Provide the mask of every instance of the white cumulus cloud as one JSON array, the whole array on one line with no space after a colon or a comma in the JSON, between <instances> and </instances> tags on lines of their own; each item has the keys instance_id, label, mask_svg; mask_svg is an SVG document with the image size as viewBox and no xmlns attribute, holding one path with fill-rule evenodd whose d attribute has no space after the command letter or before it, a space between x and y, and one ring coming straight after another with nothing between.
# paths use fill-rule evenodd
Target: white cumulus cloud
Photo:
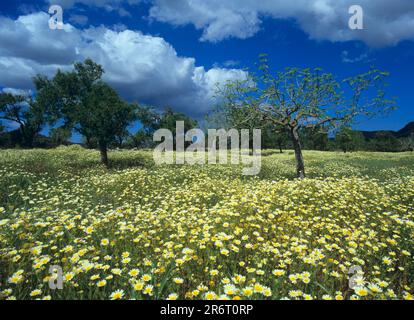
<instances>
[{"instance_id":1,"label":"white cumulus cloud","mask_svg":"<svg viewBox=\"0 0 414 320\"><path fill-rule=\"evenodd\" d=\"M403 40L414 40L414 0L360 0L356 2L352 0L297 0L293 1L279 0L207 0L153 0L153 5L150 11L150 17L156 20L177 25L193 24L197 28L203 31L201 40L215 42L231 37L243 39L253 36L260 30L263 19L267 17L278 19L295 19L299 25L312 39L336 41L360 40L373 47L378 47L394 45ZM359 4L364 10L364 30L350 30L348 23L351 16L348 12L350 5Z\"/></svg>"},{"instance_id":2,"label":"white cumulus cloud","mask_svg":"<svg viewBox=\"0 0 414 320\"><path fill-rule=\"evenodd\" d=\"M112 30L105 27L93 27L81 30L65 23L64 30L49 30L48 25L49 14L38 13L18 17L15 21L4 17L0 17L0 70L0 86L24 89L33 89L31 78L39 73L52 76L58 68L69 70L73 62L80 61L88 57L103 65L105 72L104 79L121 93L124 98L161 107L170 106L180 111L186 112L194 116L200 116L214 105L213 97L217 83L223 83L229 80L246 78L246 71L215 67L208 70L201 66L197 66L194 58L179 56L173 47L162 38L146 35L140 32L126 29Z\"/></svg>"}]
</instances>

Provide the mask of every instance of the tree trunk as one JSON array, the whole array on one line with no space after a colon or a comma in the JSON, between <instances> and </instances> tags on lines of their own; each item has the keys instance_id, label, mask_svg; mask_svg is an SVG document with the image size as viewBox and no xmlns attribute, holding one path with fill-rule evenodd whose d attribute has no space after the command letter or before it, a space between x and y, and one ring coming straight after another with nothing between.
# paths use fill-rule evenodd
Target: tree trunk
<instances>
[{"instance_id":1,"label":"tree trunk","mask_svg":"<svg viewBox=\"0 0 414 320\"><path fill-rule=\"evenodd\" d=\"M30 127L26 127L25 125L22 125L20 128L21 135L22 145L27 148L33 148L34 142L34 138L35 134L31 129Z\"/></svg>"},{"instance_id":2,"label":"tree trunk","mask_svg":"<svg viewBox=\"0 0 414 320\"><path fill-rule=\"evenodd\" d=\"M283 152L282 143L279 141L278 140L278 145L281 155Z\"/></svg>"},{"instance_id":3,"label":"tree trunk","mask_svg":"<svg viewBox=\"0 0 414 320\"><path fill-rule=\"evenodd\" d=\"M122 149L123 143L123 138L122 137L118 137L118 146L121 150Z\"/></svg>"},{"instance_id":4,"label":"tree trunk","mask_svg":"<svg viewBox=\"0 0 414 320\"><path fill-rule=\"evenodd\" d=\"M93 149L92 141L91 137L87 136L85 136L86 142L86 147L89 149Z\"/></svg>"},{"instance_id":5,"label":"tree trunk","mask_svg":"<svg viewBox=\"0 0 414 320\"><path fill-rule=\"evenodd\" d=\"M297 133L297 128L292 128L290 134L291 132L291 137L295 154L296 164L296 169L297 177L301 179L305 178L305 170L302 149L298 132Z\"/></svg>"},{"instance_id":6,"label":"tree trunk","mask_svg":"<svg viewBox=\"0 0 414 320\"><path fill-rule=\"evenodd\" d=\"M107 152L107 148L106 144L100 142L99 147L101 157L101 161L108 169L109 165L109 164Z\"/></svg>"}]
</instances>

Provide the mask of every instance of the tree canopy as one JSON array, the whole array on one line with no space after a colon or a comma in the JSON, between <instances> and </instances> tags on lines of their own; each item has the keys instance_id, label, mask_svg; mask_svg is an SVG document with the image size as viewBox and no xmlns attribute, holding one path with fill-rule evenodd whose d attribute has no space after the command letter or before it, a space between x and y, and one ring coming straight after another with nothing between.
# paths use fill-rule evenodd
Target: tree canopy
<instances>
[{"instance_id":1,"label":"tree canopy","mask_svg":"<svg viewBox=\"0 0 414 320\"><path fill-rule=\"evenodd\" d=\"M72 128L82 135L88 140L93 139L97 141L103 164L109 165L107 154L108 145L119 135L123 134L130 123L136 119L136 105L127 103L120 98L116 91L107 84L101 80L104 71L102 67L91 60L87 59L82 63L75 63L73 71L67 72L58 71L55 76L51 79L41 76L35 77L35 82L38 93L38 103L44 105L49 105L56 120L62 118L64 122L63 127Z\"/></svg>"},{"instance_id":2,"label":"tree canopy","mask_svg":"<svg viewBox=\"0 0 414 320\"><path fill-rule=\"evenodd\" d=\"M28 94L21 94L15 95L10 93L2 92L0 95L0 119L15 123L18 127L21 145L25 147L32 147L35 138L43 128L49 117L48 105L41 105Z\"/></svg>"},{"instance_id":3,"label":"tree canopy","mask_svg":"<svg viewBox=\"0 0 414 320\"><path fill-rule=\"evenodd\" d=\"M234 118L234 122L238 125L251 122L257 119L271 124L276 127L283 127L288 131L295 152L297 176L301 178L305 177L305 168L299 131L304 128L310 129L319 128L328 129L350 124L358 117L363 116L372 117L380 113L385 114L394 108L394 100L385 98L386 78L390 74L376 69L372 69L365 73L339 81L330 73L323 72L320 68L311 69L287 68L283 71L271 72L266 55L261 55L258 73L252 73L248 79L231 81L221 88L219 93L223 98L223 107L230 118Z\"/></svg>"}]
</instances>

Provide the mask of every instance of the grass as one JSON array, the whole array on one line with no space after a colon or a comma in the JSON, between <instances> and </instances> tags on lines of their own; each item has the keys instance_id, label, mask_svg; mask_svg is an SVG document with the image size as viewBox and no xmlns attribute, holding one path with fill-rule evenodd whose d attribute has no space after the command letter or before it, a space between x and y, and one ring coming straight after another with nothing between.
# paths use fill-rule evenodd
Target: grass
<instances>
[{"instance_id":1,"label":"grass","mask_svg":"<svg viewBox=\"0 0 414 320\"><path fill-rule=\"evenodd\" d=\"M111 165L109 170L100 165L98 152L74 146L47 150L0 150L0 230L1 298L9 299L226 299L412 299L414 279L413 249L414 245L414 155L410 153L345 153L305 151L308 179L295 181L294 154L290 151L280 154L272 149L263 151L261 173L255 177L241 176L241 166L219 165L189 166L154 166L151 151L115 151L110 153ZM63 290L53 290L48 287L50 265L60 265L63 270ZM360 267L364 276L348 273L351 267ZM358 280L355 286L349 287L350 278Z\"/></svg>"}]
</instances>

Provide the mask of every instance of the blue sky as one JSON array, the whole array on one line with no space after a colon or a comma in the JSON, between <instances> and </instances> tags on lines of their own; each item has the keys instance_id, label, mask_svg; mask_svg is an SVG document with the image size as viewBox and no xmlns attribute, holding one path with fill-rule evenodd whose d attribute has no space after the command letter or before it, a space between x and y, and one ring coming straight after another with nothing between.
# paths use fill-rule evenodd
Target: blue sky
<instances>
[{"instance_id":1,"label":"blue sky","mask_svg":"<svg viewBox=\"0 0 414 320\"><path fill-rule=\"evenodd\" d=\"M262 5L250 0L227 1L151 0L90 0L57 0L52 2L63 7L64 30L49 30L47 13L51 1L0 1L0 70L0 88L33 90L30 79L35 73L43 73L51 76L57 68L68 69L73 61L90 56L102 64L107 71L106 80L118 90L125 99L151 104L161 108L171 105L176 109L198 117L212 107L213 85L217 82L242 77L244 68L252 67L260 53L267 53L273 70L278 70L289 66L302 67L321 67L341 78L367 71L372 66L391 72L389 94L398 98L398 109L389 117L360 122L356 128L367 130L387 129L398 130L410 121L414 121L413 89L414 61L414 1L408 0L387 1L377 0L374 5L368 0L359 0L364 12L364 30L350 30L346 24L349 18L348 7L356 1L337 0L297 1L264 0Z\"/></svg>"}]
</instances>

